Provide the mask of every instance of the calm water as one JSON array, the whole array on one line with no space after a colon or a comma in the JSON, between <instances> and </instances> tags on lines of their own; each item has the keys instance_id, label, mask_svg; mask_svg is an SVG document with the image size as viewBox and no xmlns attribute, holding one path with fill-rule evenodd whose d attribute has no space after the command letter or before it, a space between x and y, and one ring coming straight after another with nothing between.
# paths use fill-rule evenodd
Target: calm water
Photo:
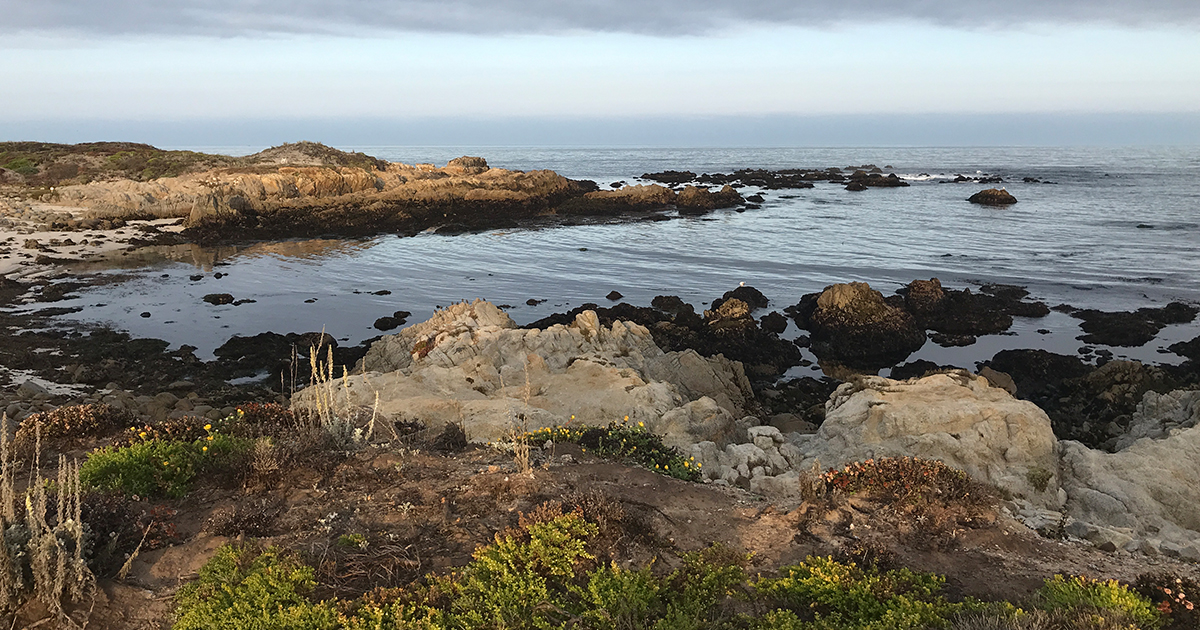
<instances>
[{"instance_id":1,"label":"calm water","mask_svg":"<svg viewBox=\"0 0 1200 630\"><path fill-rule=\"evenodd\" d=\"M937 277L954 289L991 281L1025 285L1037 300L1121 311L1179 300L1200 302L1200 148L758 149L635 149L342 147L405 163L443 163L463 154L485 156L492 166L524 170L549 168L570 177L633 183L642 172L669 169L722 173L741 167L788 168L876 164L909 179L912 187L852 192L821 182L814 189L767 191L761 209L652 223L499 231L468 235L289 242L209 249L187 246L146 250L122 262L123 280L62 304L88 307L75 317L198 348L203 357L233 334L325 330L352 344L380 333L371 327L375 319L403 308L420 322L439 305L478 297L513 306L511 316L520 324L587 302L607 303L604 294L617 289L630 303L646 305L658 294L675 294L700 306L741 282L761 289L779 309L834 282L865 281L887 294L913 279ZM948 350L929 344L914 357L968 366L1006 347L1040 347L1067 352L1079 347L1077 320L1056 313L1044 320L1018 321L1014 336L987 337L972 347ZM957 173L1001 175L1020 203L1003 210L967 204L966 196L991 185L942 183ZM1159 351L1162 346L1200 334L1200 324L1170 327L1144 349L1114 349L1118 355L1175 363L1179 358ZM237 306L207 306L200 297L216 291L257 301ZM1036 177L1056 184L1022 184L1022 177ZM248 153L258 148L228 147L227 153ZM530 298L549 300L533 308L524 303Z\"/></svg>"}]
</instances>

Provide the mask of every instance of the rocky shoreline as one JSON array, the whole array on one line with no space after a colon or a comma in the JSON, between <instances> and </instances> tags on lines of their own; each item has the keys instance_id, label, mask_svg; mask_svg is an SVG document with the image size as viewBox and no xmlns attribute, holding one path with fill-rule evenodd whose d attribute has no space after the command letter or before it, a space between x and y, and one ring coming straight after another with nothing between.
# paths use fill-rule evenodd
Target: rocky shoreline
<instances>
[{"instance_id":1,"label":"rocky shoreline","mask_svg":"<svg viewBox=\"0 0 1200 630\"><path fill-rule=\"evenodd\" d=\"M481 300L454 304L417 323L403 310L379 314L379 336L349 347L325 331L282 331L231 337L205 362L192 349L101 328L61 325L55 304L94 279L67 264L132 252L149 244L265 239L308 234L476 230L544 222L653 220L757 204L737 191L746 184L770 190L836 182L851 190L903 186L876 167L706 174L672 171L643 175L656 183L603 190L547 172L521 173L489 168L481 158L460 158L443 167L398 165L311 145L276 148L245 161L189 156L205 169L151 178L56 185L36 198L9 193L0 248L0 406L12 433L78 413L122 419L114 431L197 427L241 417L243 406L324 414L336 400L346 440L364 442L333 460L298 464L290 482L273 477L282 461L263 462L266 491L211 486L196 506L178 500L169 507L192 518L185 532L138 562L133 582L108 584L107 613L130 615L140 598L173 593L183 576L230 537L256 536L314 548L331 536L405 523L411 536L370 542L410 562L409 552L435 556L433 567L451 571L492 535L544 500L605 486L643 507L657 554L687 551L708 543L716 530L736 522L737 536L777 564L791 555L857 549L878 537L911 562L951 573L964 594L1010 597L977 579L952 553L911 544L911 525L886 520L902 509L853 498L842 504L813 497L825 471L867 461L939 460L989 488L995 505L960 514L942 531L972 561L1003 568L1019 582L1031 571L1099 571L1129 579L1151 564L1186 574L1200 562L1200 497L1192 481L1200 461L1200 336L1169 347L1183 362L1157 365L1115 359L1104 347L1142 347L1168 326L1194 322L1200 309L1184 302L1117 313L1038 302L1023 287L995 284L955 290L935 278L914 280L889 296L862 282L835 284L785 305L744 284L698 305L667 294L638 306L610 293L610 306L587 303L518 327L503 308ZM547 439L525 455L541 466L541 491L522 487L515 435L570 425L644 427L696 465L698 484L677 483L649 470L601 461L579 445ZM1054 312L1080 320L1083 346L1074 356L1033 348L1007 348L968 366L908 360L926 344L963 348ZM251 512L275 515L254 534L215 525L219 509L246 510L243 494L261 493ZM449 455L412 435L430 436L460 428ZM383 503L371 498L385 484L410 484ZM812 365L812 355L823 376L790 377L789 371ZM453 542L423 543L427 531L453 532ZM122 145L97 159L150 150ZM18 183L27 192L49 168ZM50 160L61 173L75 152ZM234 295L211 294L212 304L232 303ZM788 541L771 537L788 529L798 532Z\"/></svg>"}]
</instances>

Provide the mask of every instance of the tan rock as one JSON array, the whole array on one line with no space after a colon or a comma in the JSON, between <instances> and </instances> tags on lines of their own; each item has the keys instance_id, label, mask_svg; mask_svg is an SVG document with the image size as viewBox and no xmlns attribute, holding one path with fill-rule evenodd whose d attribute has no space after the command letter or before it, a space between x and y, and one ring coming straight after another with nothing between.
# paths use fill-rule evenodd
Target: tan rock
<instances>
[{"instance_id":1,"label":"tan rock","mask_svg":"<svg viewBox=\"0 0 1200 630\"><path fill-rule=\"evenodd\" d=\"M663 353L643 326L618 321L605 328L593 311L581 312L569 326L558 325L545 329L519 329L505 313L486 301L452 305L428 320L381 339L372 346L361 364L367 373L332 385L334 399L348 408L373 408L378 393L378 413L391 420L416 420L435 428L449 422L462 422L472 441L501 440L518 425L523 431L573 421L601 425L626 418L667 434L669 443L684 446L707 439L723 443L734 434L733 419L741 417L753 394L740 364L720 357L708 360L692 351ZM294 396L294 406L314 406L316 392L311 388Z\"/></svg>"},{"instance_id":2,"label":"tan rock","mask_svg":"<svg viewBox=\"0 0 1200 630\"><path fill-rule=\"evenodd\" d=\"M1058 507L1056 443L1047 415L1032 403L1016 400L1004 390L989 386L985 379L960 371L901 382L879 377L866 377L840 386L827 404L826 418L815 436L804 440L805 468L816 458L825 468L882 456L912 456L938 460L1041 506Z\"/></svg>"}]
</instances>

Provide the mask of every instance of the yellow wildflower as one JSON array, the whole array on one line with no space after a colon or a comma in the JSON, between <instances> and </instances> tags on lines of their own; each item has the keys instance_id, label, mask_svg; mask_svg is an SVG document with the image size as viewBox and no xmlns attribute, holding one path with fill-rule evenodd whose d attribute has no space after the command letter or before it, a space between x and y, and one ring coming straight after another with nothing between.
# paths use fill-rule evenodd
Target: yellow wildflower
<instances>
[{"instance_id":1,"label":"yellow wildflower","mask_svg":"<svg viewBox=\"0 0 1200 630\"><path fill-rule=\"evenodd\" d=\"M206 431L211 430L211 424L207 424L203 427Z\"/></svg>"}]
</instances>

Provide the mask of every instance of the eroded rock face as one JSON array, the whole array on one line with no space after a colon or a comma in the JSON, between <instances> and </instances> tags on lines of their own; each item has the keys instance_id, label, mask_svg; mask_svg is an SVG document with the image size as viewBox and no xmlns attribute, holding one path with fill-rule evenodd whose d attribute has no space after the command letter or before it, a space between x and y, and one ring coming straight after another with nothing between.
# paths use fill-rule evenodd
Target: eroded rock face
<instances>
[{"instance_id":1,"label":"eroded rock face","mask_svg":"<svg viewBox=\"0 0 1200 630\"><path fill-rule=\"evenodd\" d=\"M1174 430L1170 436L1162 439L1143 437L1115 454L1095 450L1073 441L1061 442L1063 486L1068 495L1067 512L1077 520L1114 527L1129 528L1134 534L1179 543L1200 540L1200 484L1195 483L1200 476L1200 426Z\"/></svg>"},{"instance_id":2,"label":"eroded rock face","mask_svg":"<svg viewBox=\"0 0 1200 630\"><path fill-rule=\"evenodd\" d=\"M961 371L906 381L896 381L880 377L865 377L839 387L827 403L826 418L817 433L797 443L804 452L804 467L817 460L825 469L875 457L912 456L938 460L1041 506L1057 508L1059 504L1055 438L1046 414L1031 403L1012 398L1005 390L990 385L984 378Z\"/></svg>"},{"instance_id":3,"label":"eroded rock face","mask_svg":"<svg viewBox=\"0 0 1200 630\"><path fill-rule=\"evenodd\" d=\"M812 332L811 349L819 358L840 361L856 367L885 367L899 362L922 346L926 339L925 332L911 314L884 301L883 296L865 283L854 282L829 286L811 302L813 308L806 318L795 316L798 325Z\"/></svg>"},{"instance_id":4,"label":"eroded rock face","mask_svg":"<svg viewBox=\"0 0 1200 630\"><path fill-rule=\"evenodd\" d=\"M598 426L627 417L667 434L667 443L683 447L702 440L726 441L737 435L736 419L743 418L754 397L740 363L720 358L704 358L692 351L663 353L644 326L615 321L605 326L594 311L582 311L568 324L553 325L543 329L519 329L505 313L488 302L460 303L435 314L432 318L375 342L361 363L367 374L334 385L334 398L350 406L372 408L378 391L378 413L393 421L416 420L434 428L449 422L462 422L469 438L475 441L503 440L518 424L523 431L575 421ZM312 405L316 393L309 389L295 395L295 405Z\"/></svg>"}]
</instances>

